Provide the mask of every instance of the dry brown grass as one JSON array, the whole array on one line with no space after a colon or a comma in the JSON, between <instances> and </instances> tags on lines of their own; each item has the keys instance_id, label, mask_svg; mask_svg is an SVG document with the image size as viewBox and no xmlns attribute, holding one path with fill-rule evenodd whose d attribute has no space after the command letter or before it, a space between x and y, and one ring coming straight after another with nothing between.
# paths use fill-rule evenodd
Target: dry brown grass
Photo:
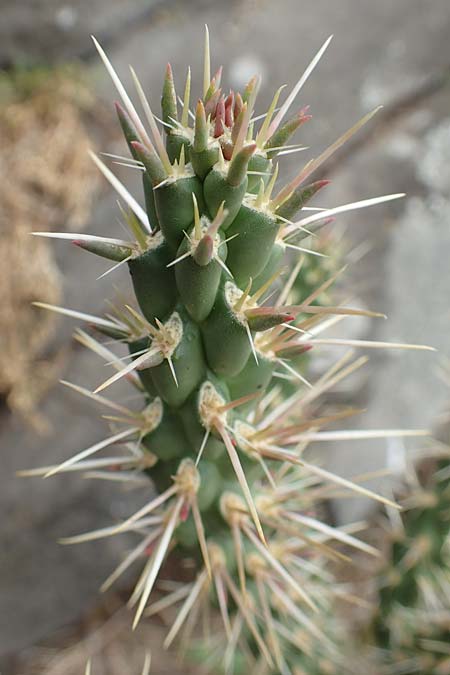
<instances>
[{"instance_id":1,"label":"dry brown grass","mask_svg":"<svg viewBox=\"0 0 450 675\"><path fill-rule=\"evenodd\" d=\"M55 319L44 312L39 312L30 305L35 300L56 304L60 299L60 277L50 247L45 242L29 236L30 231L82 227L87 219L96 182L96 174L87 156L87 149L90 144L83 115L92 103L86 88L67 74L47 72L33 78L29 73L0 80L0 136L2 140L0 151L0 296L2 322L0 332L0 393L6 397L9 406L23 414L40 429L44 428L43 420L35 413L36 403L55 377L55 365L39 359L54 330Z\"/></svg>"}]
</instances>

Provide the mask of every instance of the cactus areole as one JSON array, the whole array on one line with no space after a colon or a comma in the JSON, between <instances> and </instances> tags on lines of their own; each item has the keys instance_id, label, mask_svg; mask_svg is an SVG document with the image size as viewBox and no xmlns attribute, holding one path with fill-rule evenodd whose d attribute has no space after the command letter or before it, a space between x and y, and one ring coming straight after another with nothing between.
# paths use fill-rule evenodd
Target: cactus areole
<instances>
[{"instance_id":1,"label":"cactus areole","mask_svg":"<svg viewBox=\"0 0 450 675\"><path fill-rule=\"evenodd\" d=\"M261 78L253 76L243 92L224 92L221 69L211 76L208 33L206 29L203 92L192 106L190 69L179 99L170 64L164 76L161 119L155 117L135 71L131 70L137 93L134 104L101 46L93 39L121 100L115 106L130 156L109 156L143 178L143 207L103 161L92 153L93 161L118 194L121 217L132 236L126 239L59 233L35 233L73 240L80 248L114 262L105 274L128 266L136 302L111 305L103 318L47 305L48 309L83 319L101 336L79 330L76 339L102 357L113 372L93 393L77 384L64 383L106 409L111 435L58 465L33 472L50 475L66 471L84 471L90 476L146 486L147 501L132 517L105 529L67 539L73 543L131 531L144 537L104 583L106 589L135 561L145 558L144 569L132 597L136 625L144 613L164 561L173 548L196 565L197 577L169 594L163 605L182 604L164 645L169 646L180 632L187 634L212 602L221 620L216 645L220 659L210 669L240 672L250 666L258 673L291 673L292 659L323 638L312 617L322 603L315 590L323 560L334 556L329 539L368 550L357 538L319 522L315 505L323 482L386 500L307 461L304 451L309 441L319 439L321 427L349 415L344 411L318 415L317 399L338 381L363 364L364 360L344 357L312 387L302 372L306 352L333 315L373 314L357 309L325 306L316 302L339 274L319 276L318 288L303 281L301 298L292 293L306 257L323 255L315 248L315 232L338 213L394 199L403 195L388 195L329 209L305 206L328 182L309 177L374 114L366 115L313 160L308 160L291 182L279 188L277 158L306 149L292 137L310 117L304 108L292 114L293 103L331 41L326 41L282 104L280 88L264 116L254 111ZM132 404L113 401L102 392L124 378L135 390Z\"/></svg>"}]
</instances>

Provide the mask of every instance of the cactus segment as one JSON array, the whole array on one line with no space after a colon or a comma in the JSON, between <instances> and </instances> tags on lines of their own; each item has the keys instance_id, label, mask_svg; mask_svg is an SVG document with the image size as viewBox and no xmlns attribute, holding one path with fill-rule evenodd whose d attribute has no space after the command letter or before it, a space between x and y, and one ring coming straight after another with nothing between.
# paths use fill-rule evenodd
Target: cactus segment
<instances>
[{"instance_id":1,"label":"cactus segment","mask_svg":"<svg viewBox=\"0 0 450 675\"><path fill-rule=\"evenodd\" d=\"M246 363L251 352L251 346L245 320L234 311L233 306L237 299L242 294L232 282L225 281L219 288L213 308L207 319L202 325L202 331L208 364L216 375L230 377L239 373Z\"/></svg>"},{"instance_id":2,"label":"cactus segment","mask_svg":"<svg viewBox=\"0 0 450 675\"><path fill-rule=\"evenodd\" d=\"M249 277L255 278L263 271L269 260L279 228L279 224L276 219L271 213L255 208L250 204L245 203L241 207L236 217L227 232L227 236L235 237L229 241L227 263L236 284L242 288L247 284Z\"/></svg>"},{"instance_id":3,"label":"cactus segment","mask_svg":"<svg viewBox=\"0 0 450 675\"><path fill-rule=\"evenodd\" d=\"M231 162L227 173L222 169L213 168L207 175L203 185L203 189L206 206L212 215L216 214L222 202L227 212L227 216L222 224L222 229L226 230L233 221L240 208L247 189L248 181L246 172L249 161L257 146L253 143L240 150Z\"/></svg>"},{"instance_id":4,"label":"cactus segment","mask_svg":"<svg viewBox=\"0 0 450 675\"><path fill-rule=\"evenodd\" d=\"M201 323L208 317L213 307L217 294L223 270L218 260L224 262L227 256L227 246L222 235L217 234L212 237L208 234L208 225L202 227L202 238L196 243L193 231L190 237L183 240L177 252L177 257L179 261L175 266L175 275L178 291L185 308L195 322Z\"/></svg>"},{"instance_id":5,"label":"cactus segment","mask_svg":"<svg viewBox=\"0 0 450 675\"><path fill-rule=\"evenodd\" d=\"M282 242L276 241L272 247L268 261L260 273L253 279L252 289L253 293L263 286L268 280L274 276L274 274L280 270L285 255L286 249Z\"/></svg>"},{"instance_id":6,"label":"cactus segment","mask_svg":"<svg viewBox=\"0 0 450 675\"><path fill-rule=\"evenodd\" d=\"M194 194L201 209L203 202L202 184L195 175L187 175L174 180L168 179L166 183L162 183L154 189L155 203L161 230L166 241L173 250L177 250L184 236L184 231L189 231L194 219L194 210L192 196Z\"/></svg>"},{"instance_id":7,"label":"cactus segment","mask_svg":"<svg viewBox=\"0 0 450 675\"><path fill-rule=\"evenodd\" d=\"M199 328L189 318L182 309L173 313L161 328L158 338L158 344L162 349L165 357L163 362L152 368L152 379L157 392L164 402L173 408L177 408L183 404L201 380L205 372L204 360Z\"/></svg>"},{"instance_id":8,"label":"cactus segment","mask_svg":"<svg viewBox=\"0 0 450 675\"><path fill-rule=\"evenodd\" d=\"M242 201L245 195L248 181L246 176L238 186L233 186L228 183L226 175L221 169L214 167L207 175L204 181L203 187L205 202L210 214L215 214L219 208L220 204L224 202L228 215L222 226L222 230L226 230L232 222L240 209Z\"/></svg>"},{"instance_id":9,"label":"cactus segment","mask_svg":"<svg viewBox=\"0 0 450 675\"><path fill-rule=\"evenodd\" d=\"M239 373L233 377L227 378L226 382L231 396L234 400L250 394L257 392L262 396L271 382L276 363L262 354L258 352L258 363L251 353L245 365ZM254 403L250 402L239 409L241 412L245 412L253 407Z\"/></svg>"},{"instance_id":10,"label":"cactus segment","mask_svg":"<svg viewBox=\"0 0 450 675\"><path fill-rule=\"evenodd\" d=\"M179 448L183 448L184 456L189 456L190 450L185 438L184 431L176 415L171 412L169 407L163 403L159 397L155 397L149 405L144 409L143 414L147 419L148 430L141 442L144 447L162 461L168 461L179 457Z\"/></svg>"},{"instance_id":11,"label":"cactus segment","mask_svg":"<svg viewBox=\"0 0 450 675\"><path fill-rule=\"evenodd\" d=\"M161 233L157 233L148 239L149 247L145 252L130 259L128 263L134 290L140 309L147 320L152 322L157 318L163 321L174 308L177 301L177 290L173 270L167 267L172 259L171 252Z\"/></svg>"},{"instance_id":12,"label":"cactus segment","mask_svg":"<svg viewBox=\"0 0 450 675\"><path fill-rule=\"evenodd\" d=\"M182 407L178 411L182 423L191 448L196 456L200 453L209 460L216 460L225 453L225 447L222 440L216 437L212 431L207 432L202 422L199 411L200 392L205 381L217 381L212 373L207 373L207 380L202 381L201 385L197 388ZM222 384L220 391L224 396L224 400L229 401L229 396L228 391L224 392L224 387Z\"/></svg>"}]
</instances>

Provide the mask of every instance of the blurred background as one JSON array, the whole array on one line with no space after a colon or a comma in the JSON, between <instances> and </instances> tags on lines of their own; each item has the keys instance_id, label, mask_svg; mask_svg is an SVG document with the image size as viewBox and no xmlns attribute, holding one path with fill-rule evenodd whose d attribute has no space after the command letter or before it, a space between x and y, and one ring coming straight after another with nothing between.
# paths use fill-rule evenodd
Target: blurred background
<instances>
[{"instance_id":1,"label":"blurred background","mask_svg":"<svg viewBox=\"0 0 450 675\"><path fill-rule=\"evenodd\" d=\"M440 360L450 356L450 6L447 0L314 0L228 0L30 0L20 3L2 0L0 32L0 504L0 672L4 675L82 672L86 652L107 651L95 674L138 672L144 645L159 645L161 627L145 628L123 647L117 637L128 620L115 612L120 602L116 595L100 598L98 588L126 547L126 538L71 548L58 545L57 538L101 526L130 512L140 497L80 479L27 480L15 477L18 470L58 461L102 438L104 426L93 408L57 384L61 378L89 387L99 383L99 364L71 338L77 322L57 319L30 305L35 299L97 314L104 309L104 299L128 285L126 270L96 280L108 266L65 243L30 238L30 230L84 231L113 237L120 236L115 196L92 167L86 149L123 153L125 149L111 107L116 94L94 51L89 35L96 34L126 84L130 84L128 65L133 63L156 109L165 65L169 58L179 87L190 64L198 86L202 59L203 23L209 24L214 66L225 65L225 86L241 88L255 71L263 76L259 107L264 111L281 82L292 86L325 39L333 32L335 40L303 91L298 106L310 105L313 120L301 134L314 156L371 108L384 105L372 123L330 162L323 173L333 181L321 200L326 207L388 193L407 192L404 200L338 219L351 265L347 273L348 295L362 306L388 314L388 320L357 320L344 329L346 337L426 343L440 350L437 356L426 352L372 352L370 363L337 394L368 411L354 424L366 428L433 428L446 405L448 390L436 374ZM375 442L338 444L323 450L327 465L342 475L377 470L404 448ZM341 523L367 513L368 504L346 499L335 507L334 517ZM176 667L169 656L157 655L154 673L175 673ZM116 173L139 196L139 178L120 166ZM107 624L90 638L84 651L69 648L105 619ZM287 164L284 179L293 174L298 158ZM385 479L372 485L389 492Z\"/></svg>"}]
</instances>

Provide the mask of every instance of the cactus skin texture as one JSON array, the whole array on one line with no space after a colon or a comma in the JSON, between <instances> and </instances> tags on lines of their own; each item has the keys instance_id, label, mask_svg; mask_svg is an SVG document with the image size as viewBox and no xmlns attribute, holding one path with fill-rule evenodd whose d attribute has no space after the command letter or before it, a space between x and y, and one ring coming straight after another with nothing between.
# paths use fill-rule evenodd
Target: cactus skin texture
<instances>
[{"instance_id":1,"label":"cactus skin texture","mask_svg":"<svg viewBox=\"0 0 450 675\"><path fill-rule=\"evenodd\" d=\"M142 173L145 210L98 157L91 157L125 203L121 214L132 235L129 241L78 234L72 237L80 248L128 267L138 306L117 306L102 318L54 307L46 308L83 319L109 340L105 343L80 330L76 338L112 366L115 372L93 392L66 382L71 388L107 409L112 435L57 466L28 472L48 475L77 470L97 478L113 478L131 483L149 475L158 491L130 518L105 530L67 538L66 543L77 543L123 532L143 533L143 539L103 584L106 589L138 558L147 560L130 602L136 609L134 627L144 614L175 605L179 610L165 642L167 648L181 632L185 646L198 619L214 607L220 620L214 636L199 648L206 668L213 672L298 673L343 672L338 650L313 618L329 608L335 584L327 589L322 568L337 555L333 547L353 546L369 554L377 553L352 534L325 525L318 517L320 500L331 497L330 484L387 501L306 461L303 450L310 440L319 440L321 428L355 411L322 411L317 401L326 391L365 362L346 355L312 387L295 361L313 346L307 340L334 314L375 314L319 302L338 274L314 274L311 284L297 264L290 274L285 268L287 251L306 260L316 253L310 232L326 224L334 213L368 206L404 195L390 195L327 210L299 213L327 181L308 182L309 176L373 115L367 115L316 158L306 164L290 183L276 194L277 156L302 148L287 144L293 133L309 119L304 108L289 120L288 109L331 41L327 40L279 109L279 90L256 132L253 114L260 78L252 78L243 93L221 93L221 69L211 78L208 35L206 31L203 94L190 114L190 71L186 81L183 104L179 106L171 68L167 67L161 100L165 142L134 70L133 76L145 117L144 125L101 46L94 42L122 100L115 106L131 157L122 162ZM174 544L179 556L194 560L197 576L146 609L161 567ZM138 411L112 401L100 393L123 377L142 395ZM97 457L97 452L119 443L126 448L117 455ZM128 347L128 354L120 357L108 347L112 339ZM69 239L67 234L37 233ZM283 389L286 378L296 385ZM319 266L324 258L314 257L314 265Z\"/></svg>"},{"instance_id":2,"label":"cactus skin texture","mask_svg":"<svg viewBox=\"0 0 450 675\"><path fill-rule=\"evenodd\" d=\"M426 675L444 675L450 672L449 646L450 642L450 528L449 514L450 494L449 461L445 459L436 462L428 460L419 473L419 479L407 493L404 501L407 508L402 518L403 524L401 531L393 532L392 541L388 555L390 559L382 574L378 613L374 621L373 635L381 657L380 672L422 673Z\"/></svg>"}]
</instances>

